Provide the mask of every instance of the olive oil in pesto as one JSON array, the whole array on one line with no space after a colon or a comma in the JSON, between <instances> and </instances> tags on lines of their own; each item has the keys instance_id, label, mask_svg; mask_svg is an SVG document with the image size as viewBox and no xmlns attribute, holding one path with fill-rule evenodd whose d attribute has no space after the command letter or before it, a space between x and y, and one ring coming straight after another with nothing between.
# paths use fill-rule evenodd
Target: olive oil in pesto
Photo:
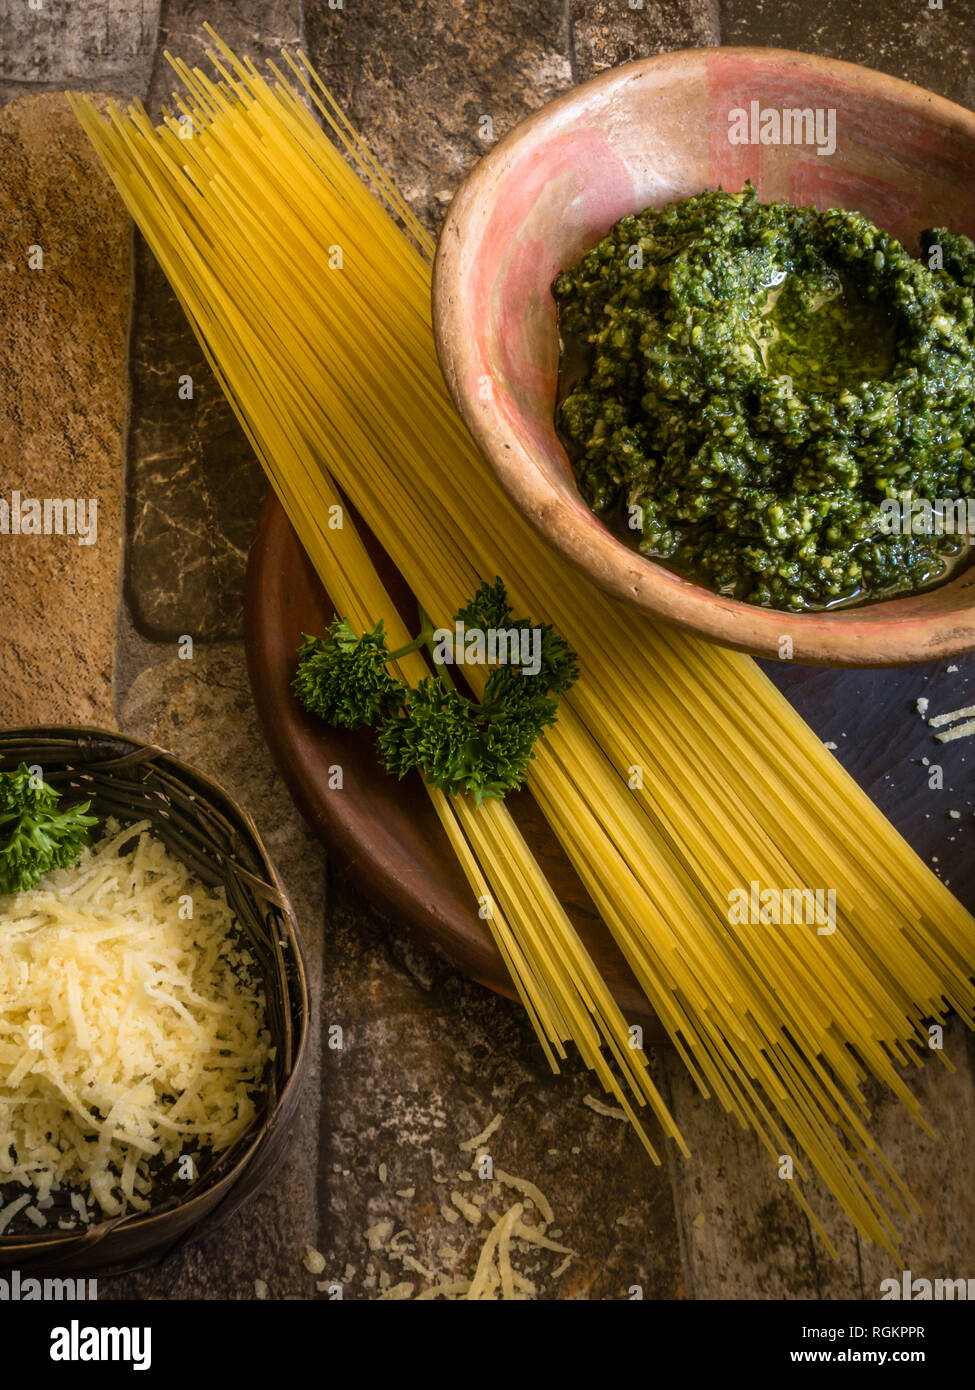
<instances>
[{"instance_id":1,"label":"olive oil in pesto","mask_svg":"<svg viewBox=\"0 0 975 1390\"><path fill-rule=\"evenodd\" d=\"M892 533L883 523L884 502L968 498L975 469L974 247L967 238L936 230L922 235L926 255L919 260L860 214L761 203L751 185L742 194L711 193L623 219L580 263L555 281L562 352L556 422L589 505L638 549L680 573L742 600L793 611L862 602L939 583L968 555L968 535Z\"/></svg>"}]
</instances>

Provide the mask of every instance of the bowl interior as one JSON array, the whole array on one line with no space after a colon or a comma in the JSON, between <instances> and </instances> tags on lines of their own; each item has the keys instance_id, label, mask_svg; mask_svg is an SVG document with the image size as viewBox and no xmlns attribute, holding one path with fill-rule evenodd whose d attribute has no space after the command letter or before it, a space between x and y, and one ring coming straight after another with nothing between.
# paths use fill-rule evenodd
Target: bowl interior
<instances>
[{"instance_id":1,"label":"bowl interior","mask_svg":"<svg viewBox=\"0 0 975 1390\"><path fill-rule=\"evenodd\" d=\"M860 210L917 252L919 232L934 225L975 235L975 116L928 93L864 68L772 50L696 50L630 64L580 87L525 121L477 166L457 196L441 239L435 285L438 342L447 380L479 444L511 494L548 538L604 587L650 611L741 648L775 654L785 625L800 659L862 664L925 659L975 647L975 573L964 572L948 585L918 596L827 614L785 615L724 599L634 554L591 514L579 494L553 422L558 352L552 282L559 269L572 265L624 214L721 186L735 192L750 178L763 198ZM835 118L835 151L824 155L812 144L732 144L730 112L750 111L757 108L821 110L824 135Z\"/></svg>"}]
</instances>

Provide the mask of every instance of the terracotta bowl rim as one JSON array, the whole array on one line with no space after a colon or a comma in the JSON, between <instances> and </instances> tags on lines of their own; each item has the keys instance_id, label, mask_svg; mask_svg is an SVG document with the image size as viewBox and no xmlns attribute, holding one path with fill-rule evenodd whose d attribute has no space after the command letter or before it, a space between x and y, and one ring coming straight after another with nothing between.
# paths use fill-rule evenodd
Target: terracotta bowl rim
<instances>
[{"instance_id":1,"label":"terracotta bowl rim","mask_svg":"<svg viewBox=\"0 0 975 1390\"><path fill-rule=\"evenodd\" d=\"M440 364L455 403L489 465L524 515L546 540L603 589L645 613L665 619L722 644L760 655L778 658L783 634L792 636L796 661L842 666L883 666L935 660L975 650L975 570L946 585L942 593L962 584L971 588L971 601L952 610L922 615L902 611L916 596L845 610L797 614L736 602L684 580L627 548L592 513L581 514L544 475L533 446L510 426L492 401L480 401L466 385L481 367L469 325L468 277L475 259L464 254L495 206L514 158L566 119L647 74L661 82L732 59L748 58L769 66L784 63L837 79L928 117L971 141L975 157L975 113L914 84L862 65L786 49L737 46L683 49L625 63L601 73L547 103L508 132L470 171L451 202L439 239L433 274L433 321Z\"/></svg>"}]
</instances>

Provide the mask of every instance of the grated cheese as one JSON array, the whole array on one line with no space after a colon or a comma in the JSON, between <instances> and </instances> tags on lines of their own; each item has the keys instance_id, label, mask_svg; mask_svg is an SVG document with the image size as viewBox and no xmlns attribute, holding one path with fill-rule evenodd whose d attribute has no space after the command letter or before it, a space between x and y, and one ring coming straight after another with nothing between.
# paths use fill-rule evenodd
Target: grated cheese
<instances>
[{"instance_id":1,"label":"grated cheese","mask_svg":"<svg viewBox=\"0 0 975 1390\"><path fill-rule=\"evenodd\" d=\"M577 1253L566 1246L548 1238L539 1228L527 1225L519 1221L515 1230L515 1234L518 1238L553 1252L575 1257Z\"/></svg>"},{"instance_id":2,"label":"grated cheese","mask_svg":"<svg viewBox=\"0 0 975 1390\"><path fill-rule=\"evenodd\" d=\"M234 941L233 916L223 894L207 891L142 823L122 829L109 822L107 839L86 852L75 867L52 874L31 892L0 898L0 1186L19 1184L47 1200L53 1188L68 1187L71 1204L84 1222L90 1220L85 1191L109 1217L150 1206L150 1162L174 1164L186 1149L219 1151L232 1143L255 1117L255 1096L271 1052L262 996L249 953ZM191 922L180 919L180 900L194 904ZM0 1230L11 1219L13 1203L0 1213Z\"/></svg>"},{"instance_id":3,"label":"grated cheese","mask_svg":"<svg viewBox=\"0 0 975 1390\"><path fill-rule=\"evenodd\" d=\"M29 1194L16 1199L0 1209L0 1235L17 1214L30 1203L31 1199Z\"/></svg>"},{"instance_id":4,"label":"grated cheese","mask_svg":"<svg viewBox=\"0 0 975 1390\"><path fill-rule=\"evenodd\" d=\"M413 1283L404 1281L391 1286L379 1295L379 1300L384 1301L401 1301L411 1299L415 1287Z\"/></svg>"},{"instance_id":5,"label":"grated cheese","mask_svg":"<svg viewBox=\"0 0 975 1390\"><path fill-rule=\"evenodd\" d=\"M965 717L969 717L975 715L975 706L966 706L955 710L932 717L928 722L931 727L940 727L953 721Z\"/></svg>"},{"instance_id":6,"label":"grated cheese","mask_svg":"<svg viewBox=\"0 0 975 1390\"><path fill-rule=\"evenodd\" d=\"M366 1230L365 1237L370 1251L377 1251L382 1249L392 1234L394 1227L393 1222L388 1220L382 1220Z\"/></svg>"},{"instance_id":7,"label":"grated cheese","mask_svg":"<svg viewBox=\"0 0 975 1390\"><path fill-rule=\"evenodd\" d=\"M945 732L934 735L936 740L942 743L946 743L971 736L975 733L975 719L971 719Z\"/></svg>"},{"instance_id":8,"label":"grated cheese","mask_svg":"<svg viewBox=\"0 0 975 1390\"><path fill-rule=\"evenodd\" d=\"M415 1301L426 1301L438 1298L445 1298L449 1300L459 1300L465 1298L470 1287L470 1282L463 1279L443 1281L417 1294Z\"/></svg>"},{"instance_id":9,"label":"grated cheese","mask_svg":"<svg viewBox=\"0 0 975 1390\"><path fill-rule=\"evenodd\" d=\"M550 1202L535 1184L492 1166L492 1173L480 1182L471 1200L455 1187L450 1190L450 1201L439 1205L440 1216L461 1232L467 1230L478 1243L475 1274L469 1279L456 1272L456 1264L467 1255L466 1241L457 1247L442 1243L436 1251L437 1268L420 1258L415 1235L408 1228L395 1231L392 1219L380 1219L364 1233L369 1249L398 1267L396 1274L375 1268L362 1279L364 1289L379 1289L375 1296L384 1300L412 1300L527 1301L539 1297L539 1284L533 1276L541 1269L537 1257L545 1251L561 1257L550 1277L561 1279L578 1254L556 1239L562 1232L555 1224ZM458 1146L472 1155L471 1164L476 1167L483 1155L482 1147L502 1121L497 1115L482 1133ZM520 1198L504 1210L500 1210L503 1187L515 1190ZM424 1281L418 1293L413 1283L403 1277L409 1272ZM470 1171L461 1171L454 1178L473 1181ZM356 1272L351 1265L346 1269L346 1284ZM528 1261L528 1268L516 1268L516 1258L520 1265ZM457 1226L462 1216L470 1226ZM484 1235L484 1217L490 1223Z\"/></svg>"},{"instance_id":10,"label":"grated cheese","mask_svg":"<svg viewBox=\"0 0 975 1390\"><path fill-rule=\"evenodd\" d=\"M554 1213L548 1201L535 1184L527 1180L516 1177L496 1167L494 1174L495 1178L505 1185L519 1192L530 1199L540 1212L546 1225L551 1223L554 1219Z\"/></svg>"},{"instance_id":11,"label":"grated cheese","mask_svg":"<svg viewBox=\"0 0 975 1390\"><path fill-rule=\"evenodd\" d=\"M468 1301L482 1300L494 1297L494 1291L499 1282L503 1289L511 1286L510 1237L512 1228L519 1219L523 1211L522 1203L515 1203L494 1226L482 1248L473 1280L466 1295ZM498 1267L494 1266L495 1249L498 1249ZM503 1297L513 1297L513 1289Z\"/></svg>"},{"instance_id":12,"label":"grated cheese","mask_svg":"<svg viewBox=\"0 0 975 1390\"><path fill-rule=\"evenodd\" d=\"M467 1221L474 1225L479 1224L481 1217L481 1210L473 1203L468 1201L457 1191L451 1191L451 1200Z\"/></svg>"},{"instance_id":13,"label":"grated cheese","mask_svg":"<svg viewBox=\"0 0 975 1390\"><path fill-rule=\"evenodd\" d=\"M621 1108L608 1105L597 1098L587 1094L583 1099L583 1103L597 1114L607 1117L626 1121L628 1117Z\"/></svg>"},{"instance_id":14,"label":"grated cheese","mask_svg":"<svg viewBox=\"0 0 975 1390\"><path fill-rule=\"evenodd\" d=\"M502 1114L498 1112L484 1130L476 1136L459 1144L459 1148L463 1151L475 1151L494 1134L501 1124L503 1118Z\"/></svg>"}]
</instances>

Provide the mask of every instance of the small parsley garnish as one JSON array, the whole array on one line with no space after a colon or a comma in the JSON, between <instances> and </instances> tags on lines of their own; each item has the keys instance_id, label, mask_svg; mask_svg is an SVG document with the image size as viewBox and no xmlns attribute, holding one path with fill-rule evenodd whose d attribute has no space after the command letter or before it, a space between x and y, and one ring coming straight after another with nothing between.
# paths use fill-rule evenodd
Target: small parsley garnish
<instances>
[{"instance_id":1,"label":"small parsley garnish","mask_svg":"<svg viewBox=\"0 0 975 1390\"><path fill-rule=\"evenodd\" d=\"M381 620L371 632L356 634L346 619L336 618L322 637L304 635L293 687L298 700L309 710L331 724L352 729L369 726L377 730L377 751L386 770L400 779L415 768L431 784L449 794L470 794L479 805L486 797L501 797L522 785L538 737L557 717L558 698L570 688L578 674L577 657L550 625L537 627L538 670L533 674L514 664L493 664L480 702L469 698L456 687L444 663L413 688L390 672L389 665L414 650L435 651L434 628L424 615L418 637L397 651L389 652ZM530 619L513 620L502 580L482 584L471 601L454 616L470 632L532 630Z\"/></svg>"}]
</instances>

